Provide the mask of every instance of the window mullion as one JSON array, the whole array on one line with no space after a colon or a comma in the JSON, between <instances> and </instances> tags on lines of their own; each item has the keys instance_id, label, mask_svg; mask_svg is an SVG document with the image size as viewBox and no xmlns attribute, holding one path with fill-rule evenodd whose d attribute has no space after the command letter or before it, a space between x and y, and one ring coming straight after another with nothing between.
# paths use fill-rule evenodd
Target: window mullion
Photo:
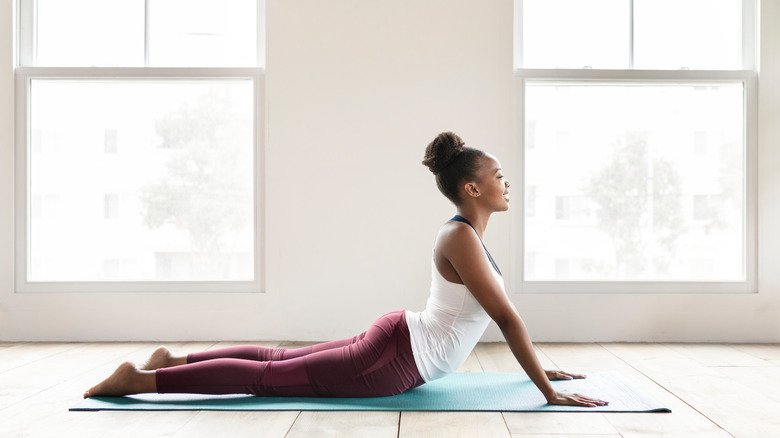
<instances>
[{"instance_id":1,"label":"window mullion","mask_svg":"<svg viewBox=\"0 0 780 438\"><path fill-rule=\"evenodd\" d=\"M632 70L634 69L634 0L629 0L629 64L628 68Z\"/></svg>"},{"instance_id":2,"label":"window mullion","mask_svg":"<svg viewBox=\"0 0 780 438\"><path fill-rule=\"evenodd\" d=\"M146 67L23 67L19 67L19 73L35 77L64 78L140 78L169 78L173 79L180 78L254 78L261 69L252 67Z\"/></svg>"},{"instance_id":3,"label":"window mullion","mask_svg":"<svg viewBox=\"0 0 780 438\"><path fill-rule=\"evenodd\" d=\"M515 69L524 67L523 58L524 31L523 28L523 0L517 0L515 3L514 23L513 30L514 54L515 58L514 67Z\"/></svg>"},{"instance_id":4,"label":"window mullion","mask_svg":"<svg viewBox=\"0 0 780 438\"><path fill-rule=\"evenodd\" d=\"M641 69L631 70L587 69L515 69L516 75L527 79L544 80L561 80L565 79L578 81L597 80L631 81L636 80L659 81L735 81L744 80L754 77L754 72L747 70L645 70Z\"/></svg>"},{"instance_id":5,"label":"window mullion","mask_svg":"<svg viewBox=\"0 0 780 438\"><path fill-rule=\"evenodd\" d=\"M741 61L741 68L744 70L757 70L756 41L756 32L758 25L756 18L757 16L757 0L743 0L741 5L742 9L741 31L742 39L742 44L740 45Z\"/></svg>"},{"instance_id":6,"label":"window mullion","mask_svg":"<svg viewBox=\"0 0 780 438\"><path fill-rule=\"evenodd\" d=\"M35 14L36 2L33 0L22 0L18 2L19 8L17 22L18 23L17 36L19 44L17 51L18 56L16 66L31 66L35 62L36 34L36 12Z\"/></svg>"},{"instance_id":7,"label":"window mullion","mask_svg":"<svg viewBox=\"0 0 780 438\"><path fill-rule=\"evenodd\" d=\"M144 67L149 67L149 0L144 0Z\"/></svg>"},{"instance_id":8,"label":"window mullion","mask_svg":"<svg viewBox=\"0 0 780 438\"><path fill-rule=\"evenodd\" d=\"M265 29L265 19L266 9L264 0L260 0L256 2L256 29L255 35L256 43L255 54L256 58L254 66L261 66L265 68L266 49L265 48L265 32L259 29Z\"/></svg>"},{"instance_id":9,"label":"window mullion","mask_svg":"<svg viewBox=\"0 0 780 438\"><path fill-rule=\"evenodd\" d=\"M31 11L32 15L31 20L31 25L32 25L30 29L31 33L31 40L32 58L31 60L36 66L38 62L37 57L38 42L37 44L38 32L38 4L37 0L31 0L32 4Z\"/></svg>"}]
</instances>

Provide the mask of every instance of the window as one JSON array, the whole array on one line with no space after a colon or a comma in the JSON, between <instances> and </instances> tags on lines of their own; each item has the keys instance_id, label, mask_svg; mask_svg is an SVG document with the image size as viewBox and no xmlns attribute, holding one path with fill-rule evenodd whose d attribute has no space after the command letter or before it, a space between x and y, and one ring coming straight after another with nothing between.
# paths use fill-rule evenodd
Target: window
<instances>
[{"instance_id":1,"label":"window","mask_svg":"<svg viewBox=\"0 0 780 438\"><path fill-rule=\"evenodd\" d=\"M565 196L556 196L556 209L555 220L565 220L570 219L570 202L571 197Z\"/></svg>"},{"instance_id":2,"label":"window","mask_svg":"<svg viewBox=\"0 0 780 438\"><path fill-rule=\"evenodd\" d=\"M257 235L260 192L263 128L265 1L255 0L20 0L18 11L17 92L16 292L258 292L262 284L262 246Z\"/></svg>"},{"instance_id":3,"label":"window","mask_svg":"<svg viewBox=\"0 0 780 438\"><path fill-rule=\"evenodd\" d=\"M532 218L536 216L536 187L531 185L526 186L525 215L528 218Z\"/></svg>"},{"instance_id":4,"label":"window","mask_svg":"<svg viewBox=\"0 0 780 438\"><path fill-rule=\"evenodd\" d=\"M117 129L104 129L104 152L107 154L115 154L118 152L117 147Z\"/></svg>"},{"instance_id":5,"label":"window","mask_svg":"<svg viewBox=\"0 0 780 438\"><path fill-rule=\"evenodd\" d=\"M113 219L117 218L118 214L118 195L114 193L109 194L104 194L104 219Z\"/></svg>"},{"instance_id":6,"label":"window","mask_svg":"<svg viewBox=\"0 0 780 438\"><path fill-rule=\"evenodd\" d=\"M527 260L514 278L520 292L603 293L756 292L756 233L756 70L755 50L757 14L756 0L515 0L515 64L522 172L526 198L521 229L520 260Z\"/></svg>"}]
</instances>

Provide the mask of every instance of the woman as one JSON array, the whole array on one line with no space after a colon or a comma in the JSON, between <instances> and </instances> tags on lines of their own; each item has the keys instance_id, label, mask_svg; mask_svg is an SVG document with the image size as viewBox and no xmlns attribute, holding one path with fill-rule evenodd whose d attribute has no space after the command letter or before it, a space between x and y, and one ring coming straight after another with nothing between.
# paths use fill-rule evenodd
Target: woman
<instances>
[{"instance_id":1,"label":"woman","mask_svg":"<svg viewBox=\"0 0 780 438\"><path fill-rule=\"evenodd\" d=\"M218 394L235 393L282 396L368 397L397 394L453 372L463 363L480 338L491 319L497 323L519 363L551 405L603 406L608 402L581 395L555 392L549 380L578 379L586 376L560 371L545 371L538 362L523 321L506 294L500 270L481 241L492 213L509 209L509 181L505 180L499 161L491 155L465 145L461 138L450 132L440 133L427 147L423 163L434 173L439 190L457 206L458 214L443 226L436 239L433 257L431 293L422 312L400 310L383 315L366 331L354 337L295 349L273 348L245 345L174 356L164 347L159 347L139 370L130 362L125 362L109 377L86 392L83 397L102 395L122 395L149 392L167 393L172 392Z\"/></svg>"}]
</instances>

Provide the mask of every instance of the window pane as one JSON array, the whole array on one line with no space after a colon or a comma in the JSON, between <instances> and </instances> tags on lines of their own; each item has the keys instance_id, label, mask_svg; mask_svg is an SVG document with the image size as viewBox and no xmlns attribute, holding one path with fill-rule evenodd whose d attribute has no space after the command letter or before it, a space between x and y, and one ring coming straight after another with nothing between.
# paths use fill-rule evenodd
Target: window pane
<instances>
[{"instance_id":1,"label":"window pane","mask_svg":"<svg viewBox=\"0 0 780 438\"><path fill-rule=\"evenodd\" d=\"M30 195L34 210L28 222L30 239L28 281L57 281L252 280L254 275L253 92L251 80L180 80L127 82L118 80L33 80L31 87L31 142L39 148L31 154ZM106 131L115 147L106 151Z\"/></svg>"},{"instance_id":2,"label":"window pane","mask_svg":"<svg viewBox=\"0 0 780 438\"><path fill-rule=\"evenodd\" d=\"M741 23L742 17L741 0L634 0L635 20L635 68L644 69L678 69L685 67L692 69L740 69L742 64L741 55Z\"/></svg>"},{"instance_id":3,"label":"window pane","mask_svg":"<svg viewBox=\"0 0 780 438\"><path fill-rule=\"evenodd\" d=\"M150 65L157 66L253 66L257 64L256 45L257 11L256 0L149 0L149 29L150 33L149 58Z\"/></svg>"},{"instance_id":4,"label":"window pane","mask_svg":"<svg viewBox=\"0 0 780 438\"><path fill-rule=\"evenodd\" d=\"M629 2L625 0L523 0L522 20L523 68L582 68L586 66L608 69L629 69Z\"/></svg>"},{"instance_id":5,"label":"window pane","mask_svg":"<svg viewBox=\"0 0 780 438\"><path fill-rule=\"evenodd\" d=\"M744 281L744 201L743 84L595 84L528 82L525 93L526 124L535 123L535 149L525 149L525 186L533 186L534 209L525 213L524 256L533 256L533 264L525 266L525 280L658 281Z\"/></svg>"},{"instance_id":6,"label":"window pane","mask_svg":"<svg viewBox=\"0 0 780 438\"><path fill-rule=\"evenodd\" d=\"M37 44L36 66L144 66L144 2L137 0L37 0L36 32Z\"/></svg>"}]
</instances>

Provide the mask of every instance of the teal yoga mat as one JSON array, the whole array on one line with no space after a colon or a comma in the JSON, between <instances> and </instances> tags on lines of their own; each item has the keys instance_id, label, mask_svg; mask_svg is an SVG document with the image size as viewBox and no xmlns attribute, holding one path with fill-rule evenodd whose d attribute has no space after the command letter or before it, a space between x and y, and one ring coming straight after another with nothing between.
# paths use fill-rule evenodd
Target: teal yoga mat
<instances>
[{"instance_id":1,"label":"teal yoga mat","mask_svg":"<svg viewBox=\"0 0 780 438\"><path fill-rule=\"evenodd\" d=\"M556 390L579 393L608 401L610 405L591 408L547 405L545 399L528 377L521 373L454 373L398 395L385 397L363 398L275 397L260 397L242 394L217 395L195 394L138 394L120 397L99 396L81 400L69 411L126 410L222 410L251 411L257 410L290 411L493 411L510 412L514 411L587 412L672 412L618 373L611 371L588 374L586 379L551 382Z\"/></svg>"}]
</instances>

